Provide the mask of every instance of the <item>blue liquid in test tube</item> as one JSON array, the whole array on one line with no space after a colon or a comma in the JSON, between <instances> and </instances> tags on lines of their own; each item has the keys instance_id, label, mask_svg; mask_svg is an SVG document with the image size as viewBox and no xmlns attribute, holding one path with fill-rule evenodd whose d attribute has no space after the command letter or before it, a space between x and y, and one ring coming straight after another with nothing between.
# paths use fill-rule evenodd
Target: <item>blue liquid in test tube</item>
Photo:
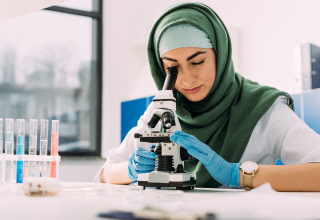
<instances>
[{"instance_id":1,"label":"blue liquid in test tube","mask_svg":"<svg viewBox=\"0 0 320 220\"><path fill-rule=\"evenodd\" d=\"M17 119L17 152L16 150L17 155L24 155L25 149L25 119ZM24 175L23 176L24 166L24 161L20 160L18 160L17 163L17 167L16 182L19 183L23 183L23 179Z\"/></svg>"},{"instance_id":2,"label":"blue liquid in test tube","mask_svg":"<svg viewBox=\"0 0 320 220\"><path fill-rule=\"evenodd\" d=\"M13 131L14 133L13 127L14 123L14 119L10 118L6 118L5 121L5 153L8 155L13 155L14 148ZM5 182L8 183L13 183L13 161L8 160L10 161L5 161Z\"/></svg>"}]
</instances>

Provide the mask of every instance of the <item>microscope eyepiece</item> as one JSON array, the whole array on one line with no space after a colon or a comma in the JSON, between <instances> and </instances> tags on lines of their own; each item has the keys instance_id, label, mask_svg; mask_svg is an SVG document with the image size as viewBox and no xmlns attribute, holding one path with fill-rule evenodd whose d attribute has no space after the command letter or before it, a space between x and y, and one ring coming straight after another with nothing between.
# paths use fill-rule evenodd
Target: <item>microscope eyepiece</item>
<instances>
[{"instance_id":1,"label":"microscope eyepiece","mask_svg":"<svg viewBox=\"0 0 320 220\"><path fill-rule=\"evenodd\" d=\"M173 92L175 85L178 73L177 67L170 67L172 68L168 68L167 76L166 77L162 91L163 90L172 90Z\"/></svg>"}]
</instances>

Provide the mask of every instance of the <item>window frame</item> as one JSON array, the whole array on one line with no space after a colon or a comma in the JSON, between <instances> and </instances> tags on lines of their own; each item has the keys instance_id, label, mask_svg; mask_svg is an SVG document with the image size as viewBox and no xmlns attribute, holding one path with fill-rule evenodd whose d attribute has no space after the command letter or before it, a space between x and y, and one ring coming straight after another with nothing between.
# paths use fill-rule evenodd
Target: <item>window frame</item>
<instances>
[{"instance_id":1,"label":"window frame","mask_svg":"<svg viewBox=\"0 0 320 220\"><path fill-rule=\"evenodd\" d=\"M89 143L95 145L95 151L89 150L85 150L77 152L58 152L60 156L80 156L85 157L92 156L101 157L101 138L102 122L101 124L102 116L102 73L103 69L102 65L103 47L103 0L97 0L98 4L98 11L88 11L59 6L51 6L42 10L46 10L68 14L89 17L96 20L97 24L96 44L94 40L92 42L92 46L97 46L96 51L97 62L96 77L92 77L97 81L95 82L96 88L96 92L95 90L96 98L95 102L91 102L95 104L95 113L91 114L91 118L96 121L95 122L96 127L95 143ZM96 117L92 117L93 114Z\"/></svg>"}]
</instances>

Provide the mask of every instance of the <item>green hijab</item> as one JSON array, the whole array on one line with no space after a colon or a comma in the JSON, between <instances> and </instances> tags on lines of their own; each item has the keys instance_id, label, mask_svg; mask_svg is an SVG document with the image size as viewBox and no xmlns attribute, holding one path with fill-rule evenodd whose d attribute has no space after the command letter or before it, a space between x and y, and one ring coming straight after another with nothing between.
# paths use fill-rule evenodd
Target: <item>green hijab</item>
<instances>
[{"instance_id":1,"label":"green hijab","mask_svg":"<svg viewBox=\"0 0 320 220\"><path fill-rule=\"evenodd\" d=\"M203 100L196 102L190 101L175 89L174 94L177 100L177 113L183 131L187 133L192 134L229 162L234 163L239 162L250 138L251 134L257 123L279 96L283 95L287 97L289 107L294 110L293 100L288 94L271 87L262 86L243 77L234 71L232 59L232 50L230 37L226 28L219 16L209 7L201 3L179 3L166 10L155 23L151 31L147 49L149 62L152 76L159 91L162 89L166 75L159 54L159 39L166 28L182 23L188 23L195 26L206 33L210 39L216 54L216 77L215 82L210 92ZM202 163L195 158L185 162L185 170L189 172L195 172L197 176L197 187L206 187L210 188L219 187L221 184L214 180Z\"/></svg>"}]
</instances>

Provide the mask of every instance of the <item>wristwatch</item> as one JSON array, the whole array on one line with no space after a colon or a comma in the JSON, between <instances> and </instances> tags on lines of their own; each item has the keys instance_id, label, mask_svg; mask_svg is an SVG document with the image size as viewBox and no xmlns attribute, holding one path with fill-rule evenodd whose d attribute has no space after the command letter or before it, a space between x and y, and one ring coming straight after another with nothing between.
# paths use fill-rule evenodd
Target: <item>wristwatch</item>
<instances>
[{"instance_id":1,"label":"wristwatch","mask_svg":"<svg viewBox=\"0 0 320 220\"><path fill-rule=\"evenodd\" d=\"M258 172L258 167L257 163L256 163L252 161L244 161L246 162L242 162L240 166L239 165L240 170L243 174L243 189L247 191L252 189L253 187L253 178L254 174Z\"/></svg>"}]
</instances>

